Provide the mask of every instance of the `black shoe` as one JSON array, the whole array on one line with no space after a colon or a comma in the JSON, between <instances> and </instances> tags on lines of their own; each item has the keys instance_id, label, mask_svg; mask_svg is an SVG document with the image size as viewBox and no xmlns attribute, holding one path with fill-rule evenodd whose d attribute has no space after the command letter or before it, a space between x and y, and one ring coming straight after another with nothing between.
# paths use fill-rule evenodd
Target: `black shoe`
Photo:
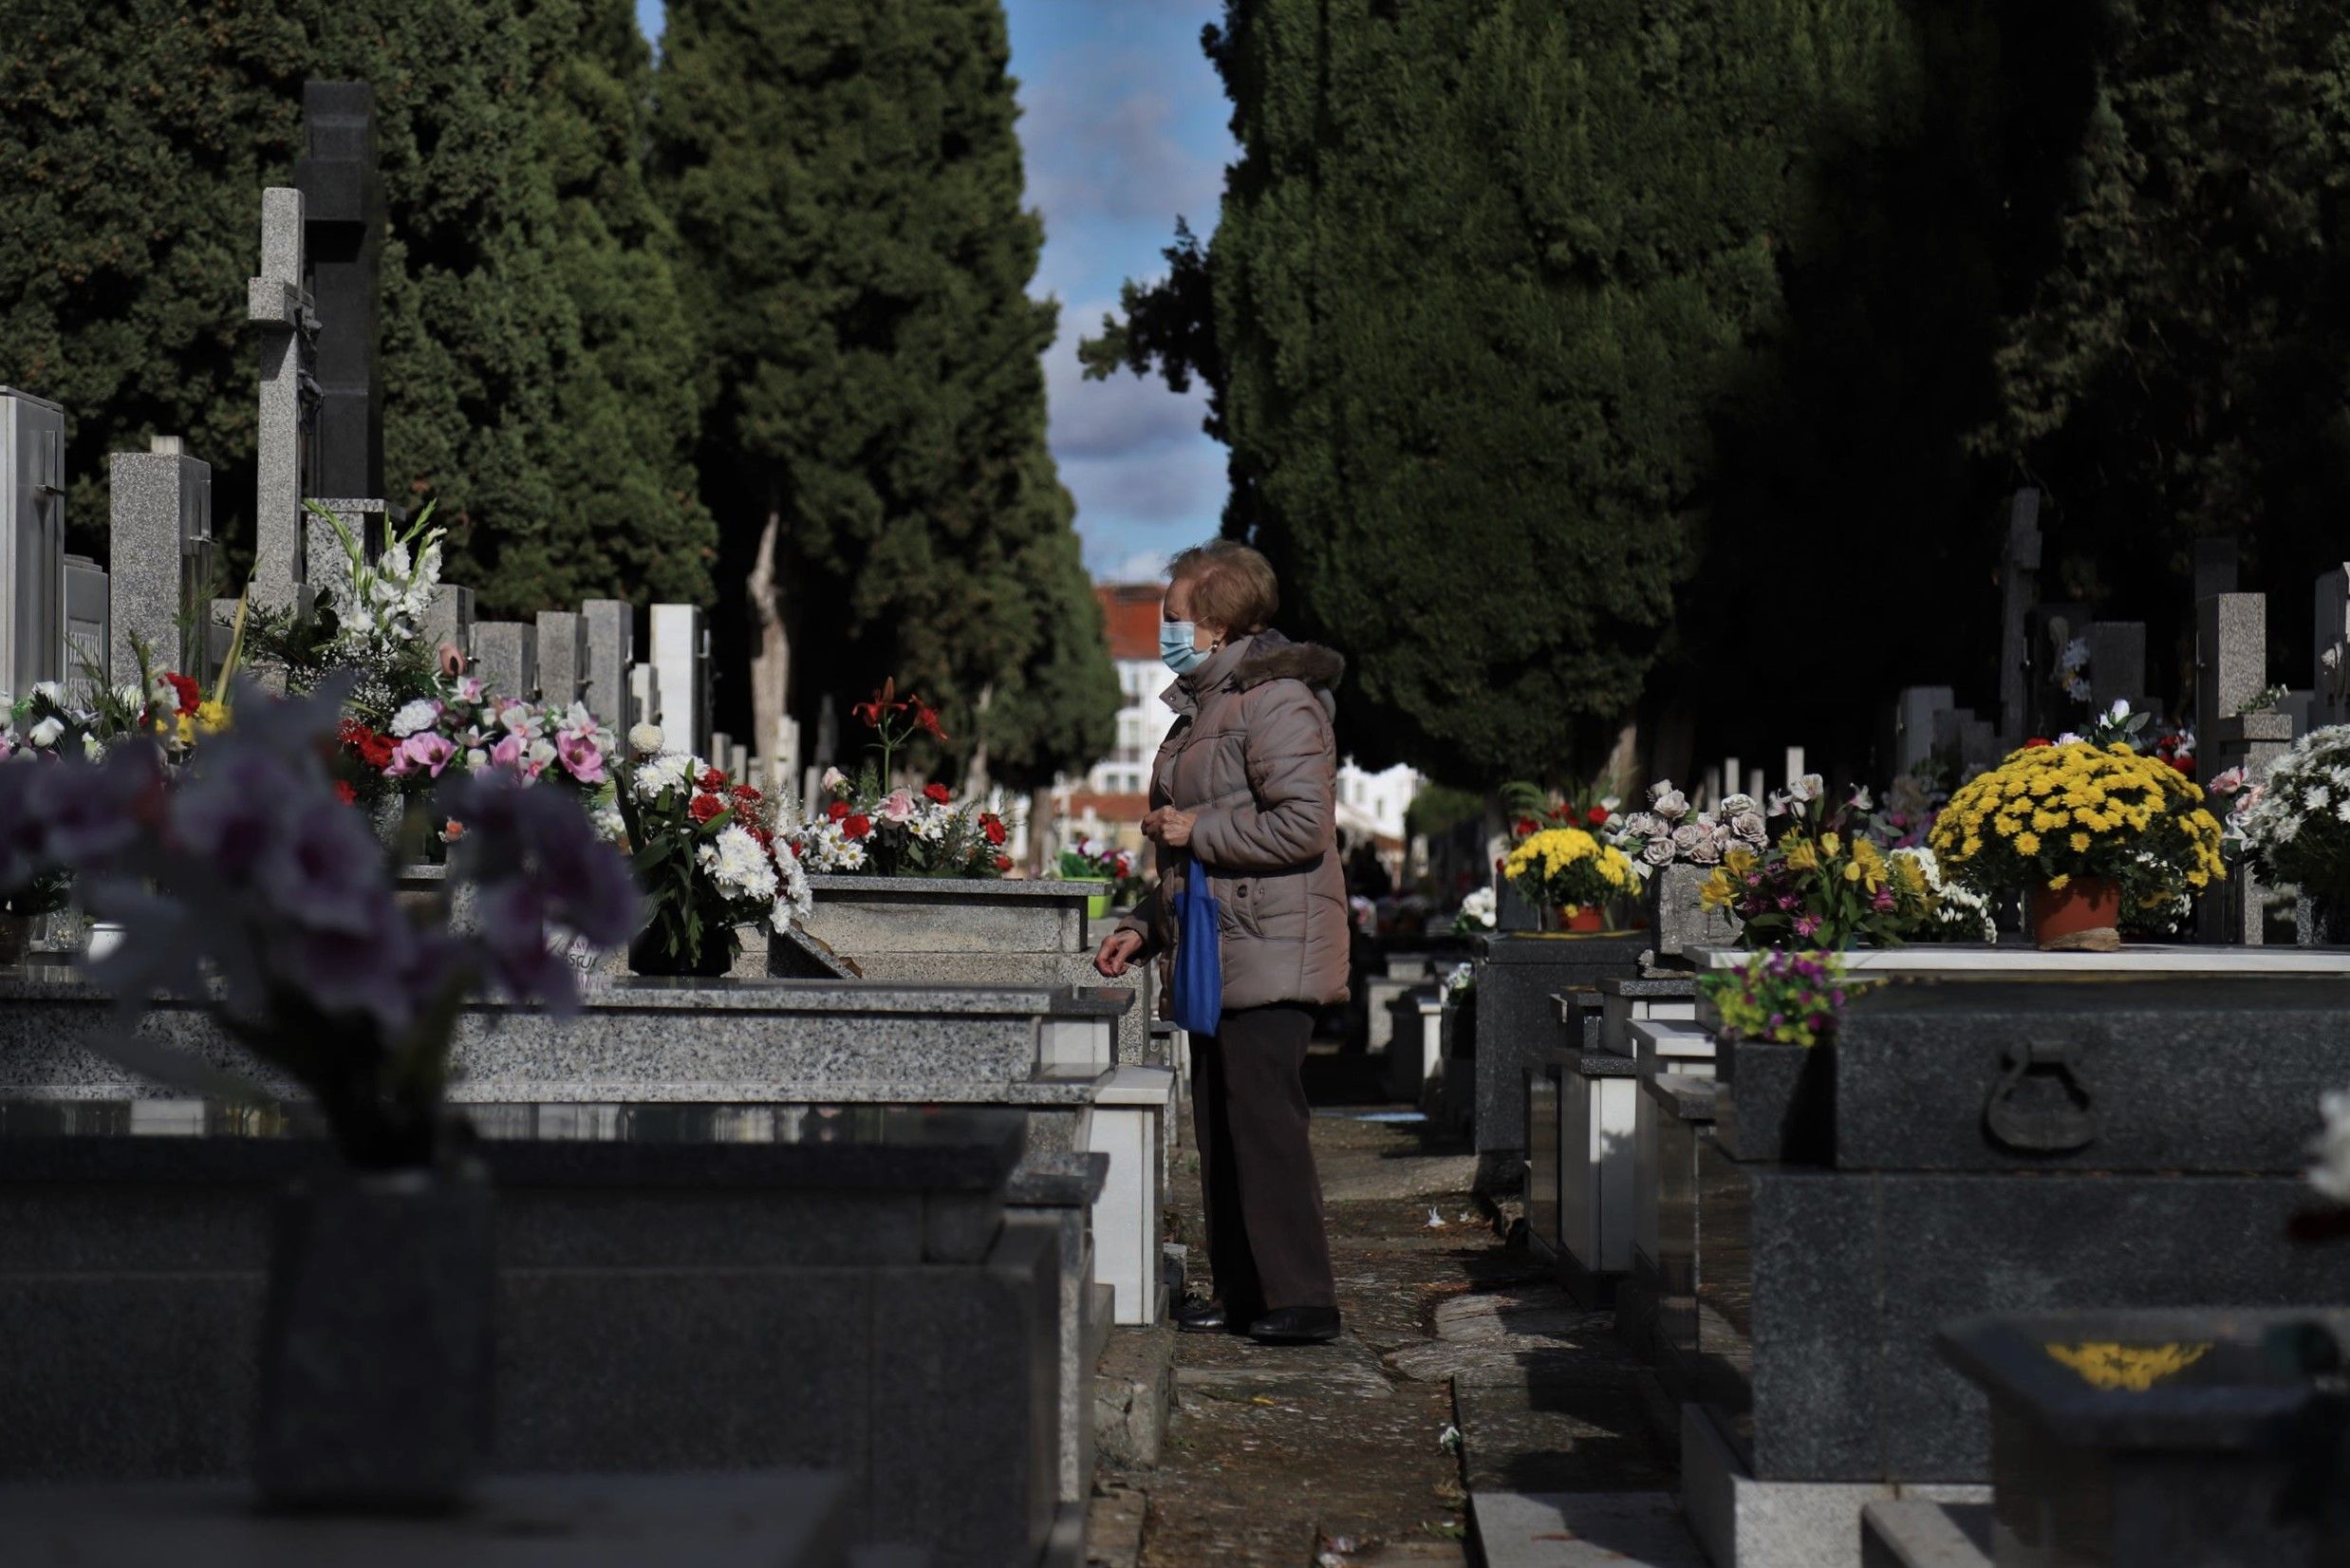
<instances>
[{"instance_id":1,"label":"black shoe","mask_svg":"<svg viewBox=\"0 0 2350 1568\"><path fill-rule=\"evenodd\" d=\"M1176 1306L1172 1316L1178 1332L1201 1334L1233 1333L1234 1325L1222 1299L1192 1297Z\"/></svg>"},{"instance_id":2,"label":"black shoe","mask_svg":"<svg viewBox=\"0 0 2350 1568\"><path fill-rule=\"evenodd\" d=\"M1324 1343L1335 1340L1341 1333L1341 1315L1335 1307L1288 1307L1272 1310L1250 1324L1247 1330L1249 1336L1262 1343L1289 1344Z\"/></svg>"}]
</instances>

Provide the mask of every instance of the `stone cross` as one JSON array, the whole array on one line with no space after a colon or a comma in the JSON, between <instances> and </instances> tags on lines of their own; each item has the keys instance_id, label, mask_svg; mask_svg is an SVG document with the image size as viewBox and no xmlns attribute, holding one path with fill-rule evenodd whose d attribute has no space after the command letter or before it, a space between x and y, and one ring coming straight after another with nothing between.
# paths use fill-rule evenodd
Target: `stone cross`
<instances>
[{"instance_id":1,"label":"stone cross","mask_svg":"<svg viewBox=\"0 0 2350 1568\"><path fill-rule=\"evenodd\" d=\"M539 611L536 617L535 629L538 683L544 701L564 709L582 699L586 673L586 627L580 613L565 611Z\"/></svg>"},{"instance_id":2,"label":"stone cross","mask_svg":"<svg viewBox=\"0 0 2350 1568\"><path fill-rule=\"evenodd\" d=\"M670 746L702 755L707 747L709 727L704 681L706 647L702 610L697 605L657 604L650 607L650 663L657 672L662 728Z\"/></svg>"},{"instance_id":3,"label":"stone cross","mask_svg":"<svg viewBox=\"0 0 2350 1568\"><path fill-rule=\"evenodd\" d=\"M260 326L260 381L252 603L263 607L308 608L305 515L301 506L316 466L316 414L318 392L311 366L318 323L313 303L305 287L303 196L297 188L274 187L264 190L261 272L249 280L249 320Z\"/></svg>"},{"instance_id":4,"label":"stone cross","mask_svg":"<svg viewBox=\"0 0 2350 1568\"><path fill-rule=\"evenodd\" d=\"M473 669L492 692L510 698L528 700L538 690L535 625L527 622L476 621L473 627Z\"/></svg>"},{"instance_id":5,"label":"stone cross","mask_svg":"<svg viewBox=\"0 0 2350 1568\"><path fill-rule=\"evenodd\" d=\"M379 171L374 90L368 82L308 82L303 90L307 151L296 162L296 183L304 200L308 288L320 324L317 344L319 463L311 493L339 497L379 497L384 495L382 401L378 373L381 343L381 258L386 232L386 215Z\"/></svg>"},{"instance_id":6,"label":"stone cross","mask_svg":"<svg viewBox=\"0 0 2350 1568\"><path fill-rule=\"evenodd\" d=\"M2006 539L2001 565L2002 618L2000 744L2021 746L2030 722L2034 660L2028 626L2029 614L2037 599L2042 540L2038 525L2041 494L2035 487L2017 490L2012 501Z\"/></svg>"},{"instance_id":7,"label":"stone cross","mask_svg":"<svg viewBox=\"0 0 2350 1568\"><path fill-rule=\"evenodd\" d=\"M0 385L0 695L22 698L36 682L63 678L65 647L64 561L65 556L64 413L59 404Z\"/></svg>"},{"instance_id":8,"label":"stone cross","mask_svg":"<svg viewBox=\"0 0 2350 1568\"><path fill-rule=\"evenodd\" d=\"M211 526L211 472L209 464L185 455L179 438L158 436L147 453L115 453L110 459L109 644L112 667L121 679L130 680L139 667L138 644L145 644L157 673L167 670L187 674L209 686L211 672L200 624L203 598L210 587L214 543Z\"/></svg>"},{"instance_id":9,"label":"stone cross","mask_svg":"<svg viewBox=\"0 0 2350 1568\"><path fill-rule=\"evenodd\" d=\"M2312 726L2322 726L2350 722L2350 562L2331 567L2315 580Z\"/></svg>"},{"instance_id":10,"label":"stone cross","mask_svg":"<svg viewBox=\"0 0 2350 1568\"><path fill-rule=\"evenodd\" d=\"M585 647L581 699L599 722L622 735L638 720L642 711L633 705L630 670L635 659L633 608L626 601L592 600L583 603L579 612Z\"/></svg>"}]
</instances>

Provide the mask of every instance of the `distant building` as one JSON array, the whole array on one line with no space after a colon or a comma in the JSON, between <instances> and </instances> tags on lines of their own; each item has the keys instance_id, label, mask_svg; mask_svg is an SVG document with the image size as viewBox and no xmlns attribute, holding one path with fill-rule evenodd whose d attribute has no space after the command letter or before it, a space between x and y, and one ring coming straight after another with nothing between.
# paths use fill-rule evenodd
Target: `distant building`
<instances>
[{"instance_id":1,"label":"distant building","mask_svg":"<svg viewBox=\"0 0 2350 1568\"><path fill-rule=\"evenodd\" d=\"M1159 636L1163 586L1153 583L1095 586L1123 697L1113 750L1078 780L1064 780L1054 793L1059 842L1080 837L1106 839L1138 850L1146 848L1138 824L1147 812L1151 768L1175 717L1160 698L1174 680L1161 661ZM1366 836L1373 840L1391 872L1400 872L1406 845L1406 813L1420 786L1419 775L1402 765L1372 775L1348 762L1340 770L1337 788L1340 831L1350 849Z\"/></svg>"}]
</instances>

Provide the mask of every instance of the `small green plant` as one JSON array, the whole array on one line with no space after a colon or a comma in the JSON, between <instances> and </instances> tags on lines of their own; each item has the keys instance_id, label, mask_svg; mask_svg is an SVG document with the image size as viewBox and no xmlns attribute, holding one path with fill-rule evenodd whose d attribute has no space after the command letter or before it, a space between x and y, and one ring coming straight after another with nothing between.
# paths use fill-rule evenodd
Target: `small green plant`
<instances>
[{"instance_id":1,"label":"small green plant","mask_svg":"<svg viewBox=\"0 0 2350 1568\"><path fill-rule=\"evenodd\" d=\"M1848 983L1843 961L1833 952L1801 952L1775 949L1758 953L1737 969L1709 972L1700 979L1701 989L1719 1014L1725 1032L1741 1038L1812 1047L1833 1038L1850 997L1859 988Z\"/></svg>"}]
</instances>

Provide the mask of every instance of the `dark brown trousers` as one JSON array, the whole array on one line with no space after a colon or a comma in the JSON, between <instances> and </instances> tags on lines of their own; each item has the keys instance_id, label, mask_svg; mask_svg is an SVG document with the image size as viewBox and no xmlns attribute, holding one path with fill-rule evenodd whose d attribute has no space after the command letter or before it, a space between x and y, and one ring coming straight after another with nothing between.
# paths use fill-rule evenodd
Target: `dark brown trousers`
<instances>
[{"instance_id":1,"label":"dark brown trousers","mask_svg":"<svg viewBox=\"0 0 2350 1568\"><path fill-rule=\"evenodd\" d=\"M1284 1307L1336 1305L1318 1180L1310 1141L1310 1112L1300 1076L1313 1031L1313 1015L1302 1007L1271 1006L1224 1013L1219 1036L1191 1039L1196 1139L1202 1168L1208 1259L1219 1297L1236 1319Z\"/></svg>"}]
</instances>

